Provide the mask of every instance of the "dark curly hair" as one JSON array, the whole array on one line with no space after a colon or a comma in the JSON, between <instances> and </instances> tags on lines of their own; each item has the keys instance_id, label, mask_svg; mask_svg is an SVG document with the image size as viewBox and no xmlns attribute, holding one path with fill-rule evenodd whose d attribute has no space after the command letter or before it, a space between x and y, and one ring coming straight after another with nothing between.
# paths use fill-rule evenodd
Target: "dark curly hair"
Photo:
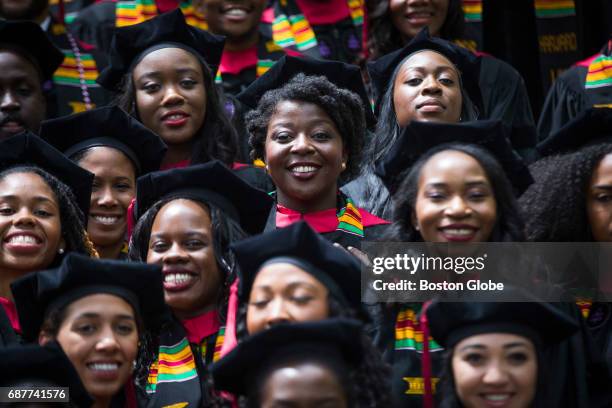
<instances>
[{"instance_id":1,"label":"dark curly hair","mask_svg":"<svg viewBox=\"0 0 612 408\"><path fill-rule=\"evenodd\" d=\"M415 242L424 241L421 235L412 224L412 216L415 211L419 180L422 168L432 156L443 151L453 150L464 153L472 157L481 165L491 184L497 206L497 219L496 224L489 239L490 242L521 242L525 240L524 224L514 192L513 187L503 169L496 159L483 148L473 145L452 143L440 145L430 150L400 176L401 182L393 197L393 209L394 213L393 222L387 233L387 240Z\"/></svg>"},{"instance_id":2,"label":"dark curly hair","mask_svg":"<svg viewBox=\"0 0 612 408\"><path fill-rule=\"evenodd\" d=\"M386 407L390 406L390 389L389 378L391 370L389 366L383 362L380 352L374 346L372 340L365 330L360 339L364 351L363 356L358 368L351 376L351 383L353 386L351 391L354 401L353 407ZM358 312L348 307L342 305L331 293L328 299L329 305L329 317L343 317L355 319L360 319ZM248 304L241 304L238 310L236 321L236 335L239 341L248 336L246 320ZM244 399L240 405L246 407L250 407Z\"/></svg>"},{"instance_id":3,"label":"dark curly hair","mask_svg":"<svg viewBox=\"0 0 612 408\"><path fill-rule=\"evenodd\" d=\"M598 163L608 154L612 153L612 143L600 143L585 147L575 152L546 157L532 164L530 170L534 176L535 181L521 197L519 201L526 218L527 228L527 237L529 241L554 242L592 242L593 238L588 218L586 204L588 187L594 170Z\"/></svg>"},{"instance_id":4,"label":"dark curly hair","mask_svg":"<svg viewBox=\"0 0 612 408\"><path fill-rule=\"evenodd\" d=\"M239 154L238 141L238 136L227 115L224 107L226 103L225 99L215 86L214 79L207 64L200 62L202 68L204 85L206 94L206 113L204 123L194 136L195 141L192 149L191 164L203 163L217 159L230 167L235 161ZM140 121L136 105L136 94L131 71L124 76L120 87L123 91L118 97L114 103Z\"/></svg>"},{"instance_id":5,"label":"dark curly hair","mask_svg":"<svg viewBox=\"0 0 612 408\"><path fill-rule=\"evenodd\" d=\"M384 55L403 47L405 44L402 33L395 27L390 17L389 6L389 0L366 0L366 5L368 16L368 39L366 44L370 59L376 59ZM440 37L447 40L453 40L459 38L463 35L465 29L464 14L462 8L461 0L449 0L447 16L440 30Z\"/></svg>"},{"instance_id":6,"label":"dark curly hair","mask_svg":"<svg viewBox=\"0 0 612 408\"><path fill-rule=\"evenodd\" d=\"M276 107L280 102L291 100L312 103L323 109L335 124L342 138L344 147L348 152L347 168L342 174L342 180L349 180L358 172L359 162L366 133L366 125L363 105L360 98L354 93L343 88L339 88L323 76L308 76L301 73L295 76L283 87L268 91L262 96L256 109L248 112L245 118L248 132L252 159L265 159L265 144L268 126L271 116L275 113Z\"/></svg>"},{"instance_id":7,"label":"dark curly hair","mask_svg":"<svg viewBox=\"0 0 612 408\"><path fill-rule=\"evenodd\" d=\"M58 202L60 211L60 220L62 235L66 245L64 254L71 252L75 252L91 256L98 256L86 232L86 220L83 213L76 203L76 199L72 191L69 187L54 176L42 169L33 165L24 164L11 167L0 172L0 180L3 180L6 176L17 173L33 173L39 175L46 183L53 192ZM57 254L51 265L45 266L51 268L59 266L64 255Z\"/></svg>"}]
</instances>

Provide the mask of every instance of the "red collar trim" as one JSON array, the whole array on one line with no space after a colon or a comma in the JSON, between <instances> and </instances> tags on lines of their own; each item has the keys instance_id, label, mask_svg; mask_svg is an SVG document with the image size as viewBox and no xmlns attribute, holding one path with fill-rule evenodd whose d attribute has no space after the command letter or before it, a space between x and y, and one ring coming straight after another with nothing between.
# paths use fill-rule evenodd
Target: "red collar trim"
<instances>
[{"instance_id":1,"label":"red collar trim","mask_svg":"<svg viewBox=\"0 0 612 408\"><path fill-rule=\"evenodd\" d=\"M18 316L15 304L9 300L3 297L0 297L0 304L4 309L13 329L18 333L21 333L21 330L18 318Z\"/></svg>"},{"instance_id":2,"label":"red collar trim","mask_svg":"<svg viewBox=\"0 0 612 408\"><path fill-rule=\"evenodd\" d=\"M188 167L190 164L190 160L186 160L182 161L179 161L179 162L167 164L160 167L160 170L167 170L177 168L181 168Z\"/></svg>"},{"instance_id":3,"label":"red collar trim","mask_svg":"<svg viewBox=\"0 0 612 408\"><path fill-rule=\"evenodd\" d=\"M277 203L276 220L276 228L283 228L293 224L302 220L306 222L318 233L325 233L335 231L338 225L337 210L334 208L311 213L303 214L299 212L285 207Z\"/></svg>"},{"instance_id":4,"label":"red collar trim","mask_svg":"<svg viewBox=\"0 0 612 408\"><path fill-rule=\"evenodd\" d=\"M183 320L182 324L187 333L187 337L190 343L199 344L202 340L219 331L220 327L220 323L218 319L218 315L216 310L207 312L199 316L189 319Z\"/></svg>"},{"instance_id":5,"label":"red collar trim","mask_svg":"<svg viewBox=\"0 0 612 408\"><path fill-rule=\"evenodd\" d=\"M258 62L257 49L257 45L256 45L246 50L238 51L232 51L224 50L223 52L219 69L222 74L227 74L236 75L248 68L256 66Z\"/></svg>"},{"instance_id":6,"label":"red collar trim","mask_svg":"<svg viewBox=\"0 0 612 408\"><path fill-rule=\"evenodd\" d=\"M362 225L365 227L377 225L385 225L390 224L390 222L381 218L378 217L362 209L358 209L362 217Z\"/></svg>"},{"instance_id":7,"label":"red collar trim","mask_svg":"<svg viewBox=\"0 0 612 408\"><path fill-rule=\"evenodd\" d=\"M339 222L337 216L337 209L333 208L312 213L303 214L297 211L285 207L277 203L276 218L276 228L283 228L300 221L304 221L310 225L317 233L325 233L332 232L337 229ZM383 225L390 224L390 222L380 218L358 207L363 227L367 227L377 225Z\"/></svg>"}]
</instances>

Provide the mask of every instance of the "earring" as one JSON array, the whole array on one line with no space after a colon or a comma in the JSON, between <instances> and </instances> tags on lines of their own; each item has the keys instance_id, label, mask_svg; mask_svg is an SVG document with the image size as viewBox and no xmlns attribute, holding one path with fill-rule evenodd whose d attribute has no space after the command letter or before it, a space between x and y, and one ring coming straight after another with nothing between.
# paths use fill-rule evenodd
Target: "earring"
<instances>
[{"instance_id":1,"label":"earring","mask_svg":"<svg viewBox=\"0 0 612 408\"><path fill-rule=\"evenodd\" d=\"M58 254L60 254L60 255L64 254L65 250L63 248L59 248L58 250Z\"/></svg>"},{"instance_id":2,"label":"earring","mask_svg":"<svg viewBox=\"0 0 612 408\"><path fill-rule=\"evenodd\" d=\"M266 163L265 168L265 170L268 174L269 172L269 167Z\"/></svg>"},{"instance_id":3,"label":"earring","mask_svg":"<svg viewBox=\"0 0 612 408\"><path fill-rule=\"evenodd\" d=\"M341 166L343 171L344 170L346 169L346 163L344 162L343 161Z\"/></svg>"}]
</instances>

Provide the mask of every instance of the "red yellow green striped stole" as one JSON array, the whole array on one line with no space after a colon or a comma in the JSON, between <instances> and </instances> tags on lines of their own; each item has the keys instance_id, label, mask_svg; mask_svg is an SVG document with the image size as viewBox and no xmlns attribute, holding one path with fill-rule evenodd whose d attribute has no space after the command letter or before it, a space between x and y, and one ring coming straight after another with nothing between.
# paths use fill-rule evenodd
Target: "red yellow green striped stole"
<instances>
[{"instance_id":1,"label":"red yellow green striped stole","mask_svg":"<svg viewBox=\"0 0 612 408\"><path fill-rule=\"evenodd\" d=\"M337 214L338 222L337 230L350 234L359 236L364 238L364 229L362 221L362 217L358 209L354 204L350 198L346 197L346 203L344 207L340 209Z\"/></svg>"},{"instance_id":2,"label":"red yellow green striped stole","mask_svg":"<svg viewBox=\"0 0 612 408\"><path fill-rule=\"evenodd\" d=\"M420 326L417 316L418 310L415 310L414 305L408 305L402 307L397 315L395 327L395 350L413 350L419 352L423 352L423 344L424 340L423 335L423 331ZM444 349L434 341L435 340L430 336L428 340L430 352L440 351Z\"/></svg>"},{"instance_id":3,"label":"red yellow green striped stole","mask_svg":"<svg viewBox=\"0 0 612 408\"><path fill-rule=\"evenodd\" d=\"M466 22L482 22L482 0L462 0L462 8L464 13L464 17Z\"/></svg>"},{"instance_id":4,"label":"red yellow green striped stole","mask_svg":"<svg viewBox=\"0 0 612 408\"><path fill-rule=\"evenodd\" d=\"M116 19L115 23L116 27L123 27L140 23L150 19L158 15L157 5L154 0L120 0L116 2ZM209 28L201 12L197 11L192 5L191 0L183 0L179 6L183 13L188 24L204 30Z\"/></svg>"},{"instance_id":5,"label":"red yellow green striped stole","mask_svg":"<svg viewBox=\"0 0 612 408\"><path fill-rule=\"evenodd\" d=\"M302 52L317 46L317 41L313 30L308 21L303 14L299 12L297 5L291 0L279 0L280 8L275 8L275 16L272 25L272 36L275 43L284 48L295 46L297 50ZM347 3L353 23L357 26L363 25L364 17L364 0L347 0Z\"/></svg>"},{"instance_id":6,"label":"red yellow green striped stole","mask_svg":"<svg viewBox=\"0 0 612 408\"><path fill-rule=\"evenodd\" d=\"M56 84L74 86L81 86L79 70L74 52L67 50L62 50L65 56L64 60L60 66L53 75L53 80ZM81 53L80 57L83 65L85 84L89 86L97 86L96 81L98 74L96 63L92 55L85 53Z\"/></svg>"},{"instance_id":7,"label":"red yellow green striped stole","mask_svg":"<svg viewBox=\"0 0 612 408\"><path fill-rule=\"evenodd\" d=\"M535 11L536 17L541 18L555 18L560 17L575 16L575 5L573 0L535 0Z\"/></svg>"},{"instance_id":8,"label":"red yellow green striped stole","mask_svg":"<svg viewBox=\"0 0 612 408\"><path fill-rule=\"evenodd\" d=\"M193 353L187 338L183 338L180 342L169 346L160 345L159 350L158 357L152 364L150 368L147 383L145 388L147 393L151 394L155 393L158 385L163 383L184 382L198 377ZM224 338L225 328L221 327L218 333L216 334L215 347L213 358L213 362L218 361ZM202 359L205 360L207 349L207 339L204 339L201 345L201 351Z\"/></svg>"},{"instance_id":9,"label":"red yellow green striped stole","mask_svg":"<svg viewBox=\"0 0 612 408\"><path fill-rule=\"evenodd\" d=\"M586 78L585 89L592 89L604 87L612 85L612 56L606 55L602 53L590 63Z\"/></svg>"}]
</instances>

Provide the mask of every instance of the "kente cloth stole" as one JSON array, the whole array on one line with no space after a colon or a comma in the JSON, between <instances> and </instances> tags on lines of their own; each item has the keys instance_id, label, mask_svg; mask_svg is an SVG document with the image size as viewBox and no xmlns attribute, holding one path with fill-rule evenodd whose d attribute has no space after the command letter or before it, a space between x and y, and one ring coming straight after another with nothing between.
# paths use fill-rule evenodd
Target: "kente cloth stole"
<instances>
[{"instance_id":1,"label":"kente cloth stole","mask_svg":"<svg viewBox=\"0 0 612 408\"><path fill-rule=\"evenodd\" d=\"M160 390L160 386L168 389L168 384L175 383L183 383L187 381L195 379L199 384L195 358L187 337L183 336L179 340L176 336L177 333L168 333L160 335L160 343L158 356L149 369L149 375L146 387L147 394L153 394ZM219 360L225 332L225 327L221 327L218 332L202 340L199 346L201 361L207 361L207 355L209 355L208 349L211 345L215 348L212 354L212 363Z\"/></svg>"},{"instance_id":2,"label":"kente cloth stole","mask_svg":"<svg viewBox=\"0 0 612 408\"><path fill-rule=\"evenodd\" d=\"M318 45L315 34L310 24L303 14L294 0L280 0L274 4L274 20L272 24L272 31L273 41L280 46L284 48L295 47L298 51L303 52L315 47ZM364 19L364 0L347 0L348 5L352 21L356 27L362 27Z\"/></svg>"},{"instance_id":3,"label":"kente cloth stole","mask_svg":"<svg viewBox=\"0 0 612 408\"><path fill-rule=\"evenodd\" d=\"M157 6L154 0L120 0L116 2L116 18L115 27L123 27L141 23L158 15L158 11ZM195 10L190 0L184 0L179 5L188 24L207 31L208 26L201 12Z\"/></svg>"},{"instance_id":4,"label":"kente cloth stole","mask_svg":"<svg viewBox=\"0 0 612 408\"><path fill-rule=\"evenodd\" d=\"M600 54L589 63L585 84L585 89L592 106L596 108L612 108L612 39L603 48Z\"/></svg>"},{"instance_id":5,"label":"kente cloth stole","mask_svg":"<svg viewBox=\"0 0 612 408\"><path fill-rule=\"evenodd\" d=\"M414 305L406 305L401 308L397 316L395 326L395 350L413 350L419 352L423 352L423 344L424 340L423 335L423 330L421 327L417 316L418 312L418 308L415 308ZM444 349L430 336L428 340L430 352L440 351Z\"/></svg>"},{"instance_id":6,"label":"kente cloth stole","mask_svg":"<svg viewBox=\"0 0 612 408\"><path fill-rule=\"evenodd\" d=\"M358 209L349 197L345 197L345 206L340 209L337 214L338 222L337 230L350 234L364 237L364 229L361 215Z\"/></svg>"},{"instance_id":7,"label":"kente cloth stole","mask_svg":"<svg viewBox=\"0 0 612 408\"><path fill-rule=\"evenodd\" d=\"M534 2L540 59L542 88L545 94L559 75L580 59L577 35L578 25L574 0L535 0Z\"/></svg>"}]
</instances>

